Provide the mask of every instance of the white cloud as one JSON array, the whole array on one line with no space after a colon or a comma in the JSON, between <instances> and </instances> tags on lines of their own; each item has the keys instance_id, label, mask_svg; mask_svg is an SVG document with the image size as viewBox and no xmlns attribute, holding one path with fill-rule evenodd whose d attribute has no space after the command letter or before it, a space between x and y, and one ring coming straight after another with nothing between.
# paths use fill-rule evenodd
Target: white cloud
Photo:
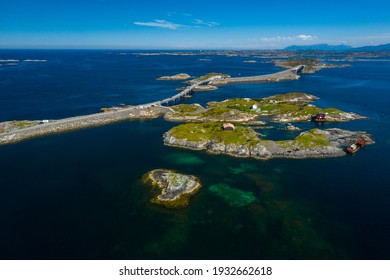
<instances>
[{"instance_id":1,"label":"white cloud","mask_svg":"<svg viewBox=\"0 0 390 280\"><path fill-rule=\"evenodd\" d=\"M219 26L220 24L216 22L206 21L199 19L195 19L193 23L196 25L203 25L211 27Z\"/></svg>"},{"instance_id":2,"label":"white cloud","mask_svg":"<svg viewBox=\"0 0 390 280\"><path fill-rule=\"evenodd\" d=\"M288 36L276 36L274 37L264 37L260 38L260 41L267 42L277 42L286 41L290 41L294 40L294 37Z\"/></svg>"},{"instance_id":3,"label":"white cloud","mask_svg":"<svg viewBox=\"0 0 390 280\"><path fill-rule=\"evenodd\" d=\"M133 24L141 26L145 26L162 28L174 30L178 29L182 27L185 27L185 25L173 23L165 20L155 20L151 22L133 22Z\"/></svg>"},{"instance_id":4,"label":"white cloud","mask_svg":"<svg viewBox=\"0 0 390 280\"><path fill-rule=\"evenodd\" d=\"M301 34L303 35L298 35L297 38L302 40L305 41L312 40L316 38L316 36L309 35L305 35Z\"/></svg>"}]
</instances>

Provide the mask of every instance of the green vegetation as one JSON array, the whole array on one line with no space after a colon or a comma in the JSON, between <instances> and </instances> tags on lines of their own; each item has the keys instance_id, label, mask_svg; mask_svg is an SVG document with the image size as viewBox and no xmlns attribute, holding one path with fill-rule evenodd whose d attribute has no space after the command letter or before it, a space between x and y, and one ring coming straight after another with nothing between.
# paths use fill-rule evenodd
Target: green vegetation
<instances>
[{"instance_id":1,"label":"green vegetation","mask_svg":"<svg viewBox=\"0 0 390 280\"><path fill-rule=\"evenodd\" d=\"M212 185L209 187L209 191L222 198L229 206L234 207L243 207L248 205L257 201L257 199L253 193L251 192L245 191L235 188L232 187L224 183L217 183L219 184Z\"/></svg>"},{"instance_id":2,"label":"green vegetation","mask_svg":"<svg viewBox=\"0 0 390 280\"><path fill-rule=\"evenodd\" d=\"M337 117L340 113L342 113L344 112L340 110L335 108L328 108L322 109L315 106L305 106L298 111L293 113L292 115L297 116L311 115L315 115L321 113L323 113L333 117Z\"/></svg>"},{"instance_id":3,"label":"green vegetation","mask_svg":"<svg viewBox=\"0 0 390 280\"><path fill-rule=\"evenodd\" d=\"M291 67L295 67L299 65L305 65L305 67L310 67L317 66L321 65L321 60L317 58L298 58L296 59L291 59L278 61L277 64L279 66Z\"/></svg>"},{"instance_id":4,"label":"green vegetation","mask_svg":"<svg viewBox=\"0 0 390 280\"><path fill-rule=\"evenodd\" d=\"M175 112L184 114L187 113L193 113L198 111L204 109L203 107L197 104L180 104L171 107Z\"/></svg>"},{"instance_id":5,"label":"green vegetation","mask_svg":"<svg viewBox=\"0 0 390 280\"><path fill-rule=\"evenodd\" d=\"M329 141L321 130L317 129L312 129L312 130L302 133L298 136L296 137L294 141L300 146L305 148L309 148L321 146L331 146L331 145Z\"/></svg>"},{"instance_id":6,"label":"green vegetation","mask_svg":"<svg viewBox=\"0 0 390 280\"><path fill-rule=\"evenodd\" d=\"M250 106L247 110L239 107L237 109L231 108L235 106L228 107L224 106L212 106L206 109L198 105L194 105L181 104L185 106L178 105L180 106L176 107L175 105L174 112L167 113L166 117L167 119L174 118L183 118L183 121L188 121L187 117L192 117L188 120L193 121L228 121L235 122L245 120L250 120L257 116L255 112L248 113Z\"/></svg>"},{"instance_id":7,"label":"green vegetation","mask_svg":"<svg viewBox=\"0 0 390 280\"><path fill-rule=\"evenodd\" d=\"M302 133L293 140L283 140L277 141L265 140L261 140L252 128L243 126L238 126L232 131L226 131L222 129L222 123L214 122L207 122L203 123L192 123L184 124L174 127L169 131L170 135L178 139L182 140L198 142L211 141L218 143L238 145L244 145L251 149L255 149L256 145L260 144L269 150L271 144L273 143L285 149L291 149L295 148L300 149L309 149L321 146L331 146L330 142L322 131L318 129L315 129ZM243 170L249 166L242 166L238 169L231 169L231 172L236 173L234 172L240 173L242 168Z\"/></svg>"},{"instance_id":8,"label":"green vegetation","mask_svg":"<svg viewBox=\"0 0 390 280\"><path fill-rule=\"evenodd\" d=\"M224 107L232 109L235 109L244 112L253 112L253 110L251 109L253 105L258 103L257 101L252 99L246 98L234 98L236 99L232 99L221 102L213 102L209 103L210 107Z\"/></svg>"},{"instance_id":9,"label":"green vegetation","mask_svg":"<svg viewBox=\"0 0 390 280\"><path fill-rule=\"evenodd\" d=\"M290 102L303 101L307 103L308 103L318 98L312 95L299 92L289 92L291 93L279 94L278 94L260 99L261 100L268 101L273 100L279 102Z\"/></svg>"},{"instance_id":10,"label":"green vegetation","mask_svg":"<svg viewBox=\"0 0 390 280\"><path fill-rule=\"evenodd\" d=\"M290 92L292 93L280 94L268 97L252 99L248 98L238 98L217 102L209 102L207 109L195 104L183 104L172 107L175 112L168 113L167 118L171 117L178 118L183 118L183 121L217 121L225 121L236 122L249 121L262 116L271 116L273 121L291 121L307 121L313 116L320 113L324 113L334 121L343 121L342 111L335 108L319 108L309 103L318 98L308 94L297 92ZM252 105L256 105L258 109L252 109ZM185 117L193 117L186 120Z\"/></svg>"},{"instance_id":11,"label":"green vegetation","mask_svg":"<svg viewBox=\"0 0 390 280\"><path fill-rule=\"evenodd\" d=\"M244 126L237 125L233 131L226 131L222 129L222 123L216 122L207 122L203 123L189 123L180 125L173 128L169 131L170 135L178 139L187 139L187 141L202 141L213 140L217 142L222 142L226 144L235 144L240 145L259 140L256 133L252 128Z\"/></svg>"},{"instance_id":12,"label":"green vegetation","mask_svg":"<svg viewBox=\"0 0 390 280\"><path fill-rule=\"evenodd\" d=\"M321 59L315 58L296 58L298 59L278 60L274 63L278 66L286 68L290 68L295 67L299 65L305 65L305 68L301 71L304 73L313 73L319 70L325 66L327 66L323 63L322 63Z\"/></svg>"},{"instance_id":13,"label":"green vegetation","mask_svg":"<svg viewBox=\"0 0 390 280\"><path fill-rule=\"evenodd\" d=\"M229 75L220 73L209 73L207 74L202 76L198 78L191 81L191 83L195 83L200 82L206 80L215 76L223 76L221 77L226 78L230 77Z\"/></svg>"},{"instance_id":14,"label":"green vegetation","mask_svg":"<svg viewBox=\"0 0 390 280\"><path fill-rule=\"evenodd\" d=\"M20 129L33 126L39 124L35 121L12 121L11 124L11 126L16 127L14 128Z\"/></svg>"},{"instance_id":15,"label":"green vegetation","mask_svg":"<svg viewBox=\"0 0 390 280\"><path fill-rule=\"evenodd\" d=\"M220 107L214 107L209 109L203 113L202 112L202 116L207 117L216 116L220 116L231 111L232 110L226 107L218 106Z\"/></svg>"},{"instance_id":16,"label":"green vegetation","mask_svg":"<svg viewBox=\"0 0 390 280\"><path fill-rule=\"evenodd\" d=\"M190 198L199 191L202 186L200 181L197 177L189 175L180 174L170 170L160 169L156 169L158 170L151 171L144 175L143 180L146 184L156 187L152 198L150 201L155 204L163 205L167 208L183 208L188 206Z\"/></svg>"}]
</instances>

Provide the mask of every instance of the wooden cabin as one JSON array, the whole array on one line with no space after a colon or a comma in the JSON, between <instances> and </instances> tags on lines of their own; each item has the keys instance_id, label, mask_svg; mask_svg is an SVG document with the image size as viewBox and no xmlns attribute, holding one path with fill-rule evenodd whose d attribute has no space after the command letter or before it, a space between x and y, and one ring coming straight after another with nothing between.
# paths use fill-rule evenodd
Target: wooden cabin
<instances>
[{"instance_id":1,"label":"wooden cabin","mask_svg":"<svg viewBox=\"0 0 390 280\"><path fill-rule=\"evenodd\" d=\"M222 130L232 131L236 128L235 127L233 124L229 123L224 123L222 127L224 129Z\"/></svg>"}]
</instances>

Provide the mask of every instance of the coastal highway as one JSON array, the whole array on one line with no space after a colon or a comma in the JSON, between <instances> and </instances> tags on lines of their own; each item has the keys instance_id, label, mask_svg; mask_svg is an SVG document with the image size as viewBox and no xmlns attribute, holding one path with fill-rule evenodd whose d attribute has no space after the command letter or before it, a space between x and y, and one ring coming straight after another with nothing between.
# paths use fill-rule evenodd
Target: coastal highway
<instances>
[{"instance_id":1,"label":"coastal highway","mask_svg":"<svg viewBox=\"0 0 390 280\"><path fill-rule=\"evenodd\" d=\"M224 78L219 75L200 81L191 85L172 97L150 103L138 105L130 108L125 108L107 112L80 116L51 121L47 123L38 124L34 126L4 132L0 134L0 144L7 144L17 142L26 139L39 136L84 128L89 127L102 125L128 119L130 114L142 117L146 117L142 112L146 109L151 110L151 113L160 114L171 110L167 107L163 107L163 105L169 105L179 100L185 96L190 95L197 86L208 84L218 84L254 82L271 82L287 80L294 80L298 78L297 73L304 68L303 64L299 66L283 71L272 74L258 76L234 78Z\"/></svg>"},{"instance_id":2,"label":"coastal highway","mask_svg":"<svg viewBox=\"0 0 390 280\"><path fill-rule=\"evenodd\" d=\"M157 113L169 110L167 107L162 107L163 104L169 105L171 103L175 102L186 95L190 95L195 88L200 85L207 84L223 77L217 75L205 80L198 82L187 87L182 91L172 97L146 104L139 105L129 108L119 109L119 110L93 114L74 117L57 120L53 120L48 123L37 124L37 125L7 132L7 131L0 134L0 144L7 144L20 141L26 139L39 136L84 128L89 127L102 125L128 119L130 113L140 114L140 111L146 109L153 110Z\"/></svg>"},{"instance_id":3,"label":"coastal highway","mask_svg":"<svg viewBox=\"0 0 390 280\"><path fill-rule=\"evenodd\" d=\"M275 82L300 79L299 78L298 73L302 71L305 66L303 65L297 65L299 66L275 73L257 76L241 77L228 78L219 80L220 81L211 82L211 84L217 85L233 83L240 83L263 82Z\"/></svg>"}]
</instances>

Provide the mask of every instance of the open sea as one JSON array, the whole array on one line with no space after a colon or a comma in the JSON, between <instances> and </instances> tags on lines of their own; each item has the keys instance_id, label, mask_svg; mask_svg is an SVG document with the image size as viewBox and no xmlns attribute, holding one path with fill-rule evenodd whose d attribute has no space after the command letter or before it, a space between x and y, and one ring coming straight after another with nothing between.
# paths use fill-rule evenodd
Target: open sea
<instances>
[{"instance_id":1,"label":"open sea","mask_svg":"<svg viewBox=\"0 0 390 280\"><path fill-rule=\"evenodd\" d=\"M319 97L315 104L321 107L334 107L364 115L367 119L338 124L326 123L323 128L336 127L370 132L376 142L352 156L330 159L281 159L263 160L243 159L163 146L162 134L177 124L162 119L125 121L109 125L47 136L0 147L0 259L390 259L390 59L378 58L354 61L351 67L339 69L324 69L314 74L304 74L300 80L280 83L227 85L210 92L200 92L184 102L205 104L210 101L219 101L235 97L260 97L295 91L310 93ZM136 52L92 50L0 50L0 121L32 119L55 119L99 112L99 108L127 104L142 104L172 96L183 84L178 81L156 81L157 77L182 73L198 76L211 72L220 72L235 76L257 75L275 72L281 69L264 59L210 55L141 55ZM142 175L155 168L167 168L198 176L203 184L201 191L193 197L188 209L170 210L150 204L152 190L141 182ZM290 139L298 134L275 130L258 130L267 139ZM310 123L296 123L300 127L311 130L315 125ZM258 63L243 63L249 59L256 59ZM256 198L250 203L245 203L248 196Z\"/></svg>"}]
</instances>

